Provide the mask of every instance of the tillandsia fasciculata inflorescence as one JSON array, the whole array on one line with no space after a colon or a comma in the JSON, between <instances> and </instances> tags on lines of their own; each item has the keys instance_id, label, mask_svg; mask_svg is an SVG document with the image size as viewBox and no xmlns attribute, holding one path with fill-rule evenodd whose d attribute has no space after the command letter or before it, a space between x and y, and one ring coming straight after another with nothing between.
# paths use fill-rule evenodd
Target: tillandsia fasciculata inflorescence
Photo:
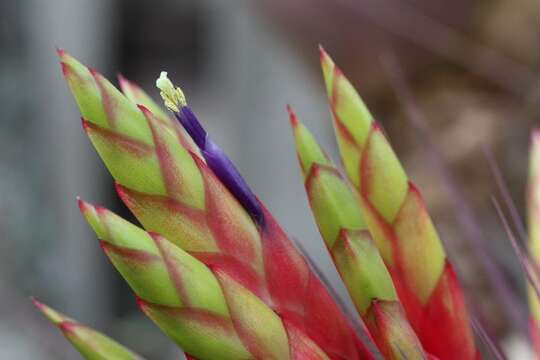
<instances>
[{"instance_id":1,"label":"tillandsia fasciculata inflorescence","mask_svg":"<svg viewBox=\"0 0 540 360\"><path fill-rule=\"evenodd\" d=\"M91 70L63 51L59 51L63 73L81 111L83 128L114 179L119 196L145 229L130 223L104 208L79 200L80 211L95 233L104 252L134 292L141 310L192 359L207 360L262 359L266 360L455 359L479 359L462 292L418 190L409 180L383 133L352 86L322 49L321 62L346 178L332 162L309 131L289 108L298 157L310 205L326 246L347 288L362 321L359 326L344 312L301 253L243 179L231 161L209 136L179 89L162 73L157 82L170 116L139 87L123 77L119 78L121 92L96 71ZM64 316L36 301L36 306L57 325L86 359L143 359L107 337ZM534 161L531 169L530 200L531 218L535 217L536 169ZM535 251L536 229L531 226L531 248ZM537 329L538 315L534 310L533 329ZM537 308L536 298L531 296L531 307Z\"/></svg>"}]
</instances>

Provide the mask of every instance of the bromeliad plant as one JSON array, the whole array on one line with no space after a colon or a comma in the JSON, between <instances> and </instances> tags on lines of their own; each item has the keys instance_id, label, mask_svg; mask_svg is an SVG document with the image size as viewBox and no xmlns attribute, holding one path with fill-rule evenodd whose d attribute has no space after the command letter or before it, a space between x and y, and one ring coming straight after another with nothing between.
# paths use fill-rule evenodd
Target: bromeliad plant
<instances>
[{"instance_id":1,"label":"bromeliad plant","mask_svg":"<svg viewBox=\"0 0 540 360\"><path fill-rule=\"evenodd\" d=\"M99 73L86 67L65 52L59 51L63 73L81 111L83 128L114 179L119 196L140 222L144 229L130 223L104 208L79 200L79 208L96 235L104 252L134 292L141 310L192 359L209 360L262 359L266 360L455 359L479 359L461 289L418 190L409 180L383 133L350 83L322 49L321 62L346 178L342 175L309 131L289 109L298 157L310 205L326 246L347 288L362 322L358 323L345 313L303 255L248 186L227 156L211 139L186 101L184 94L162 73L157 83L171 117L139 87L123 77L118 78L122 93ZM67 337L86 359L142 359L114 341L74 321L36 301L36 305Z\"/></svg>"}]
</instances>

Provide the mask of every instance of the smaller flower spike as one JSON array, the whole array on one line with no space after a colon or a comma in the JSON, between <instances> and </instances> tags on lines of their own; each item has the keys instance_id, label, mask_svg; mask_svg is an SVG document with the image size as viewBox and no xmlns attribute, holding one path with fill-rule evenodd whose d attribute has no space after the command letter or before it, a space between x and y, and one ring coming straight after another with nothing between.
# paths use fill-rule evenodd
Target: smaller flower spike
<instances>
[{"instance_id":1,"label":"smaller flower spike","mask_svg":"<svg viewBox=\"0 0 540 360\"><path fill-rule=\"evenodd\" d=\"M462 290L452 267L446 256L444 249L419 191L409 179L380 126L375 120L355 89L325 51L321 47L320 52L321 65L330 104L338 146L347 176L359 195L361 209L368 228L394 281L395 286L408 318L426 350L442 360L451 360L455 359L472 360L478 357Z\"/></svg>"},{"instance_id":2,"label":"smaller flower spike","mask_svg":"<svg viewBox=\"0 0 540 360\"><path fill-rule=\"evenodd\" d=\"M54 324L61 330L64 335L80 353L86 360L144 360L142 357L134 353L108 337L71 319L36 300L32 299L35 306Z\"/></svg>"},{"instance_id":3,"label":"smaller flower spike","mask_svg":"<svg viewBox=\"0 0 540 360\"><path fill-rule=\"evenodd\" d=\"M419 340L408 322L398 298L390 275L374 243L363 219L357 195L328 158L308 129L300 123L290 107L288 109L295 139L298 157L305 180L305 185L312 211L326 245L359 313L386 359L394 360L401 359L425 359L426 357Z\"/></svg>"},{"instance_id":4,"label":"smaller flower spike","mask_svg":"<svg viewBox=\"0 0 540 360\"><path fill-rule=\"evenodd\" d=\"M529 176L527 193L528 213L529 244L528 245L531 258L534 268L538 269L540 262L540 129L535 129L532 133L531 138L529 166ZM538 357L540 357L540 300L533 288L529 285L529 304L531 315L530 323L531 331L531 337ZM538 275L538 271L533 271L537 285L539 282Z\"/></svg>"},{"instance_id":5,"label":"smaller flower spike","mask_svg":"<svg viewBox=\"0 0 540 360\"><path fill-rule=\"evenodd\" d=\"M156 85L161 91L160 93L164 101L165 105L175 116L200 149L209 167L242 205L254 220L260 225L264 225L264 217L263 212L255 196L232 162L224 152L213 142L192 111L187 105L186 99L181 89L174 86L167 76L167 72L161 72L160 76L156 81Z\"/></svg>"}]
</instances>

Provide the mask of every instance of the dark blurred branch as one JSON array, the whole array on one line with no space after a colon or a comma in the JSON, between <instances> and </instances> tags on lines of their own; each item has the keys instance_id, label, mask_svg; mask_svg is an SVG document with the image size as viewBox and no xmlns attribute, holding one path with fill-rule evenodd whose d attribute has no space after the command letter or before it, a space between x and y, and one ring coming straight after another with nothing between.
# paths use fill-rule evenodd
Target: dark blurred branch
<instances>
[{"instance_id":1,"label":"dark blurred branch","mask_svg":"<svg viewBox=\"0 0 540 360\"><path fill-rule=\"evenodd\" d=\"M486 346L496 360L507 360L506 356L498 344L493 341L492 337L488 334L486 330L479 320L472 316L471 319L471 324L476 333L482 341Z\"/></svg>"},{"instance_id":2,"label":"dark blurred branch","mask_svg":"<svg viewBox=\"0 0 540 360\"><path fill-rule=\"evenodd\" d=\"M510 194L509 188L499 167L497 163L494 155L487 145L483 145L483 151L495 180L497 186L500 192L506 207L508 208L514 226L517 230L522 242L525 244L528 238L524 223Z\"/></svg>"},{"instance_id":3,"label":"dark blurred branch","mask_svg":"<svg viewBox=\"0 0 540 360\"><path fill-rule=\"evenodd\" d=\"M537 274L533 274L528 257L524 254L517 241L510 227L507 219L503 212L501 207L499 203L494 196L492 197L492 201L498 216L505 231L515 253L520 263L523 272L526 276L529 283L540 301L540 290L538 286L538 282L533 278Z\"/></svg>"}]
</instances>

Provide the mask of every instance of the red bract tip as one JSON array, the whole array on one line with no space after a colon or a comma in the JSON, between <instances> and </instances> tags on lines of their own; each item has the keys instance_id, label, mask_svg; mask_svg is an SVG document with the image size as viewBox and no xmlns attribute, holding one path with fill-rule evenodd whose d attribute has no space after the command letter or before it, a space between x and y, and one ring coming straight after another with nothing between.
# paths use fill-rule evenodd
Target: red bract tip
<instances>
[{"instance_id":1,"label":"red bract tip","mask_svg":"<svg viewBox=\"0 0 540 360\"><path fill-rule=\"evenodd\" d=\"M104 253L107 255L108 255L108 245L109 245L106 241L102 240L99 240L99 245Z\"/></svg>"},{"instance_id":2,"label":"red bract tip","mask_svg":"<svg viewBox=\"0 0 540 360\"><path fill-rule=\"evenodd\" d=\"M135 299L138 307L144 312L145 307L146 309L146 304L143 299L138 296L135 296Z\"/></svg>"},{"instance_id":3,"label":"red bract tip","mask_svg":"<svg viewBox=\"0 0 540 360\"><path fill-rule=\"evenodd\" d=\"M121 86L124 84L129 84L129 82L121 73L117 73L117 77L118 81Z\"/></svg>"},{"instance_id":4,"label":"red bract tip","mask_svg":"<svg viewBox=\"0 0 540 360\"><path fill-rule=\"evenodd\" d=\"M286 107L286 108L289 115L289 119L290 121L291 127L294 128L298 125L298 120L295 114L292 109L292 108L288 103Z\"/></svg>"},{"instance_id":5,"label":"red bract tip","mask_svg":"<svg viewBox=\"0 0 540 360\"><path fill-rule=\"evenodd\" d=\"M147 115L151 115L152 114L150 110L143 105L141 104L137 104L137 106L143 113L143 114Z\"/></svg>"},{"instance_id":6,"label":"red bract tip","mask_svg":"<svg viewBox=\"0 0 540 360\"><path fill-rule=\"evenodd\" d=\"M34 305L35 306L40 310L43 311L44 307L44 304L39 301L33 297L30 297L30 299Z\"/></svg>"},{"instance_id":7,"label":"red bract tip","mask_svg":"<svg viewBox=\"0 0 540 360\"><path fill-rule=\"evenodd\" d=\"M90 204L83 200L78 196L77 197L78 206L81 212L83 213L89 210L90 206Z\"/></svg>"},{"instance_id":8,"label":"red bract tip","mask_svg":"<svg viewBox=\"0 0 540 360\"><path fill-rule=\"evenodd\" d=\"M325 50L321 44L318 45L318 46L320 58L321 60L325 57L328 56Z\"/></svg>"},{"instance_id":9,"label":"red bract tip","mask_svg":"<svg viewBox=\"0 0 540 360\"><path fill-rule=\"evenodd\" d=\"M90 123L85 118L81 117L81 121L82 125L84 131L87 132L90 127Z\"/></svg>"},{"instance_id":10,"label":"red bract tip","mask_svg":"<svg viewBox=\"0 0 540 360\"><path fill-rule=\"evenodd\" d=\"M131 204L130 197L126 194L126 190L125 189L120 183L116 182L115 183L115 189L118 195L123 202L129 207Z\"/></svg>"},{"instance_id":11,"label":"red bract tip","mask_svg":"<svg viewBox=\"0 0 540 360\"><path fill-rule=\"evenodd\" d=\"M126 89L129 88L133 87L133 84L126 78L120 73L118 73L117 76L118 82L122 91L122 92L126 92Z\"/></svg>"},{"instance_id":12,"label":"red bract tip","mask_svg":"<svg viewBox=\"0 0 540 360\"><path fill-rule=\"evenodd\" d=\"M56 46L56 51L59 57L61 58L65 56L65 54L66 54L64 49L57 47Z\"/></svg>"},{"instance_id":13,"label":"red bract tip","mask_svg":"<svg viewBox=\"0 0 540 360\"><path fill-rule=\"evenodd\" d=\"M95 68L89 67L88 67L89 72L91 73L94 78L102 76L101 75Z\"/></svg>"}]
</instances>

